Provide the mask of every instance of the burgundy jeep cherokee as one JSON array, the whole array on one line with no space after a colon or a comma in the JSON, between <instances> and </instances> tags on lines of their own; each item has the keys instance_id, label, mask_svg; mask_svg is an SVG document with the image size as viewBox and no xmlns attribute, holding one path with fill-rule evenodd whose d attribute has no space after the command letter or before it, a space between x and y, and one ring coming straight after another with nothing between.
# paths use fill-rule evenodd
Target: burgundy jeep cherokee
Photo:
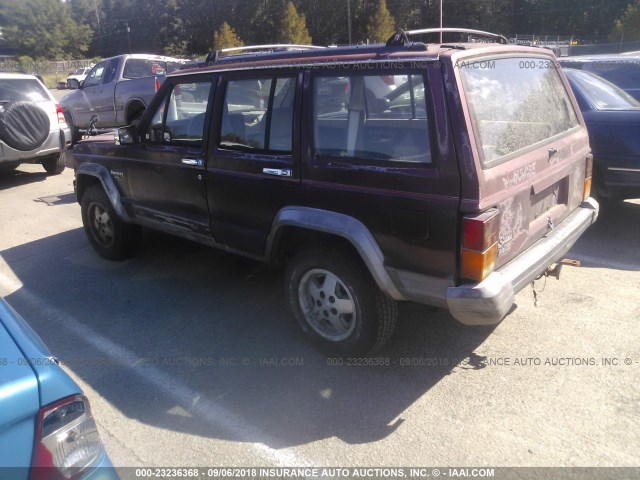
<instances>
[{"instance_id":1,"label":"burgundy jeep cherokee","mask_svg":"<svg viewBox=\"0 0 640 480\"><path fill-rule=\"evenodd\" d=\"M408 36L421 32L398 32L387 44L330 48L272 45L267 53L254 46L216 60L209 66L170 74L138 125L117 130L116 138L103 136L77 144L67 160L75 167L77 196L88 238L100 255L117 260L133 255L143 225L266 262L272 266L286 265L285 286L290 307L301 328L315 343L334 352L352 355L376 351L389 339L395 325L398 301L414 301L448 309L454 318L465 324L495 324L511 310L516 293L558 261L597 217L598 205L590 196L592 160L584 123L565 77L549 50L494 43L427 44L409 41Z\"/></svg>"}]
</instances>

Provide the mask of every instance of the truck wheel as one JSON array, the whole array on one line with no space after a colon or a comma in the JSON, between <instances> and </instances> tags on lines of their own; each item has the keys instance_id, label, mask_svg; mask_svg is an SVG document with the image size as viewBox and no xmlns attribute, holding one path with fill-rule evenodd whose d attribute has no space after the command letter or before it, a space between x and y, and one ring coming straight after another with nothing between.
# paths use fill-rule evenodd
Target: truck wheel
<instances>
[{"instance_id":1,"label":"truck wheel","mask_svg":"<svg viewBox=\"0 0 640 480\"><path fill-rule=\"evenodd\" d=\"M104 191L100 185L93 185L84 192L81 203L81 211L84 228L90 242L94 248L102 257L112 260L124 260L132 257L135 253L140 242L141 230L138 225L128 224L120 219Z\"/></svg>"},{"instance_id":2,"label":"truck wheel","mask_svg":"<svg viewBox=\"0 0 640 480\"><path fill-rule=\"evenodd\" d=\"M381 349L390 337L395 327L397 316L397 303L383 294L365 269L349 255L338 251L330 251L323 249L311 248L298 252L289 263L285 275L285 288L290 306L299 325L307 336L324 351L340 355L365 355Z\"/></svg>"},{"instance_id":3,"label":"truck wheel","mask_svg":"<svg viewBox=\"0 0 640 480\"><path fill-rule=\"evenodd\" d=\"M141 120L144 113L144 109L142 109L138 111L133 115L128 123L132 126L137 126L140 121Z\"/></svg>"},{"instance_id":4,"label":"truck wheel","mask_svg":"<svg viewBox=\"0 0 640 480\"><path fill-rule=\"evenodd\" d=\"M41 161L41 163L48 175L57 175L61 173L65 170L65 160L64 153L60 153L53 155L49 156Z\"/></svg>"}]
</instances>

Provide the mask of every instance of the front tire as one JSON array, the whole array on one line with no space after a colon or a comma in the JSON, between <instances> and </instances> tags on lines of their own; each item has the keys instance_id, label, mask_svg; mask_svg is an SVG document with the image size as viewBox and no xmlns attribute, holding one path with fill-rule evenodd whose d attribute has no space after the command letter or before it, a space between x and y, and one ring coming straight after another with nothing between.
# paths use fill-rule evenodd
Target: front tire
<instances>
[{"instance_id":1,"label":"front tire","mask_svg":"<svg viewBox=\"0 0 640 480\"><path fill-rule=\"evenodd\" d=\"M94 248L101 256L110 260L124 260L132 257L137 250L142 232L138 225L128 224L120 219L104 191L100 185L93 185L86 190L82 196L81 207L82 218L85 231L90 242Z\"/></svg>"},{"instance_id":2,"label":"front tire","mask_svg":"<svg viewBox=\"0 0 640 480\"><path fill-rule=\"evenodd\" d=\"M395 327L397 316L397 303L383 294L363 266L350 255L339 251L311 248L298 252L289 263L285 276L285 288L290 306L299 325L312 342L326 352L339 355L364 355L376 352L384 346L390 337Z\"/></svg>"}]
</instances>

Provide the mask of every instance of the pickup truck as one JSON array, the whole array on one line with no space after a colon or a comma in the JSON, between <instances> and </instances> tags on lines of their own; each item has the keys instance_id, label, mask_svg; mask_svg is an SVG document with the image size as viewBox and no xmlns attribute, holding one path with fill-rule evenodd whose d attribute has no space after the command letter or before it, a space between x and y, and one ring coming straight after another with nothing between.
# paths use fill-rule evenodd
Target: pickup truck
<instances>
[{"instance_id":1,"label":"pickup truck","mask_svg":"<svg viewBox=\"0 0 640 480\"><path fill-rule=\"evenodd\" d=\"M70 77L68 85L72 91L63 97L60 102L66 120L72 132L72 142L76 143L81 137L80 131L92 127L103 129L133 124L137 123L167 74L179 69L185 61L175 58L145 54L128 54L108 58L97 63L82 82Z\"/></svg>"}]
</instances>

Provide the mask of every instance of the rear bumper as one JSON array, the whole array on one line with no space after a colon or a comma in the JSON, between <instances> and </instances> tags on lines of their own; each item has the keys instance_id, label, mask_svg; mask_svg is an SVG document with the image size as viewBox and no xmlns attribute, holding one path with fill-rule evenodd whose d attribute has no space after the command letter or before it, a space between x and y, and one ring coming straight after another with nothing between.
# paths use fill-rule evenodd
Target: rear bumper
<instances>
[{"instance_id":1,"label":"rear bumper","mask_svg":"<svg viewBox=\"0 0 640 480\"><path fill-rule=\"evenodd\" d=\"M13 164L30 161L37 161L39 158L62 152L71 144L71 133L68 127L51 131L44 143L38 149L29 151L23 151L17 150L0 141L0 164Z\"/></svg>"},{"instance_id":2,"label":"rear bumper","mask_svg":"<svg viewBox=\"0 0 640 480\"><path fill-rule=\"evenodd\" d=\"M520 255L479 283L447 288L446 295L447 306L452 315L463 324L472 325L489 325L499 323L513 306L515 296L521 289L534 280L550 265L560 260L589 226L598 218L599 204L590 197L558 226Z\"/></svg>"}]
</instances>

